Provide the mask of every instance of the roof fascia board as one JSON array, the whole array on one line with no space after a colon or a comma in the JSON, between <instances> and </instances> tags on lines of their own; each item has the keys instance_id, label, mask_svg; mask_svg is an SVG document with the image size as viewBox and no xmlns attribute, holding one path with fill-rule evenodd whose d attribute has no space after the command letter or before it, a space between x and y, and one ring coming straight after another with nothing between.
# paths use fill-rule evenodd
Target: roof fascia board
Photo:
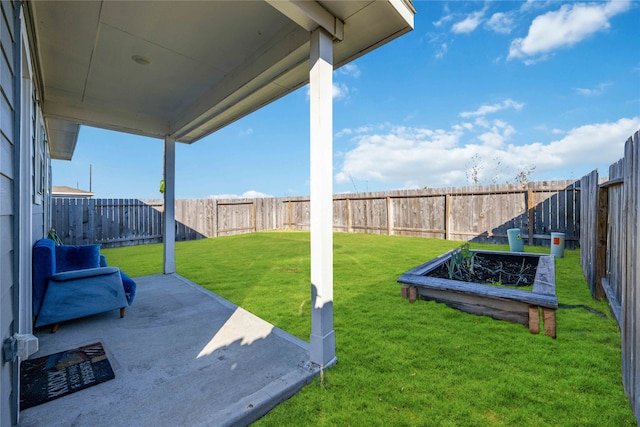
<instances>
[{"instance_id":1,"label":"roof fascia board","mask_svg":"<svg viewBox=\"0 0 640 427\"><path fill-rule=\"evenodd\" d=\"M64 104L50 100L46 100L43 104L43 115L47 118L53 118L90 126L157 138L164 138L169 132L169 122L140 114L133 115L124 113L116 109L97 108L93 107L89 109L81 103L75 104Z\"/></svg>"},{"instance_id":2,"label":"roof fascia board","mask_svg":"<svg viewBox=\"0 0 640 427\"><path fill-rule=\"evenodd\" d=\"M341 54L338 46L334 51L334 69L339 68L352 61L405 34L411 31L414 27L414 17L415 9L409 0L384 0L386 4L390 4L397 13L397 16L389 17L391 19L399 18L407 25L399 28L395 33L390 34L386 37L367 46L363 46L358 50L351 51L349 55ZM366 11L366 8L362 8L358 14L350 16L348 22L350 22L360 16L360 14ZM368 4L367 8L379 6L378 2L383 0L378 0Z\"/></svg>"},{"instance_id":3,"label":"roof fascia board","mask_svg":"<svg viewBox=\"0 0 640 427\"><path fill-rule=\"evenodd\" d=\"M328 11L315 1L310 1L292 0L288 1L278 0L266 0L270 5L294 22L309 32L313 31L320 26L332 36L334 40L344 40L344 23L338 18Z\"/></svg>"},{"instance_id":4,"label":"roof fascia board","mask_svg":"<svg viewBox=\"0 0 640 427\"><path fill-rule=\"evenodd\" d=\"M60 160L71 160L76 147L78 138L80 125L75 123L50 117L44 118L49 142L49 151L52 158ZM62 147L58 145L62 143Z\"/></svg>"},{"instance_id":5,"label":"roof fascia board","mask_svg":"<svg viewBox=\"0 0 640 427\"><path fill-rule=\"evenodd\" d=\"M339 68L361 57L366 54L395 39L411 31L411 27L407 27L403 29L393 34L392 34L376 43L371 45L364 48L359 51L354 52L351 56L347 56L337 59L334 64L335 69Z\"/></svg>"},{"instance_id":6,"label":"roof fascia board","mask_svg":"<svg viewBox=\"0 0 640 427\"><path fill-rule=\"evenodd\" d=\"M414 26L414 16L416 12L415 8L411 2L406 0L388 0L389 2L396 10L408 24L413 30Z\"/></svg>"}]
</instances>

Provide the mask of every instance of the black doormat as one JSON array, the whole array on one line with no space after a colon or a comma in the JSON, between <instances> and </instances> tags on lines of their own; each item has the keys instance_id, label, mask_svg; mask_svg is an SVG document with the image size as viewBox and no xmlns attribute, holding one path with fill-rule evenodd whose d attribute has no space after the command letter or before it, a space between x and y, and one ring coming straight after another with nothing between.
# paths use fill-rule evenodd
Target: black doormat
<instances>
[{"instance_id":1,"label":"black doormat","mask_svg":"<svg viewBox=\"0 0 640 427\"><path fill-rule=\"evenodd\" d=\"M115 376L101 343L96 343L89 345L34 359L23 361L20 368L21 377L20 410L26 409L58 398L109 380L113 379Z\"/></svg>"}]
</instances>

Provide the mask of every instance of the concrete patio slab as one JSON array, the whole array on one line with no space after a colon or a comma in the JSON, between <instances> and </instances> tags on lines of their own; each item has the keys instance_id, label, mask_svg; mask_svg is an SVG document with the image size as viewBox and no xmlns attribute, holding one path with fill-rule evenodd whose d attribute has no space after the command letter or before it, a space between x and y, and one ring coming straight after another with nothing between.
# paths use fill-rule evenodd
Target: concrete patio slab
<instances>
[{"instance_id":1,"label":"concrete patio slab","mask_svg":"<svg viewBox=\"0 0 640 427\"><path fill-rule=\"evenodd\" d=\"M40 347L34 358L97 342L103 344L115 374L114 379L20 412L20 426L234 426L248 425L294 394L320 373L320 367L309 362L309 345L182 277L174 274L137 277L137 293L134 303L120 320L118 310L61 324L57 333L51 334L47 327L36 331Z\"/></svg>"}]
</instances>

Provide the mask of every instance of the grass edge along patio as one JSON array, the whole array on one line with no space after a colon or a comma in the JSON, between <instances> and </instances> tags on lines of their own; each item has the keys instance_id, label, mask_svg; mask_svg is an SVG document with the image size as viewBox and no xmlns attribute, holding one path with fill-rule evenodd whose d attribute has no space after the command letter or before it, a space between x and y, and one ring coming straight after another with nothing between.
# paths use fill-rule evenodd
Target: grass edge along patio
<instances>
[{"instance_id":1,"label":"grass edge along patio","mask_svg":"<svg viewBox=\"0 0 640 427\"><path fill-rule=\"evenodd\" d=\"M411 304L400 297L400 286L395 280L409 268L458 246L460 242L408 237L334 233L336 351L339 362L290 399L275 408L256 425L499 425L628 426L637 425L620 381L620 333L605 301L593 300L580 267L580 251L566 249L564 258L556 259L557 293L560 304L589 307L606 317L580 307L557 309L558 339L530 334L525 326L456 311L440 303L421 301ZM176 243L177 273L308 342L310 320L308 288L309 266L309 234L305 232L266 232ZM110 261L131 271L133 277L161 272L162 245L147 245L103 250ZM508 250L506 245L472 244L472 248ZM549 253L548 247L525 247L528 252Z\"/></svg>"}]
</instances>

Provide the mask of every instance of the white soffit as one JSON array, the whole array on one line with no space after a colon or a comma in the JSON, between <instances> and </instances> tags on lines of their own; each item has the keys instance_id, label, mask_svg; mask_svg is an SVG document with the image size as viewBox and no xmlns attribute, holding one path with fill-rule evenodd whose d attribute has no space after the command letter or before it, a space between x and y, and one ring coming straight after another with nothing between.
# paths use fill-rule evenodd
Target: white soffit
<instances>
[{"instance_id":1,"label":"white soffit","mask_svg":"<svg viewBox=\"0 0 640 427\"><path fill-rule=\"evenodd\" d=\"M308 83L309 32L320 26L334 36L334 65L339 67L412 29L414 8L407 0L347 1L87 1L36 1L25 2L29 23L35 35L35 63L39 66L43 103L52 152L61 158L71 158L78 133L74 125L83 124L159 138L169 135L179 142L192 143Z\"/></svg>"}]
</instances>

